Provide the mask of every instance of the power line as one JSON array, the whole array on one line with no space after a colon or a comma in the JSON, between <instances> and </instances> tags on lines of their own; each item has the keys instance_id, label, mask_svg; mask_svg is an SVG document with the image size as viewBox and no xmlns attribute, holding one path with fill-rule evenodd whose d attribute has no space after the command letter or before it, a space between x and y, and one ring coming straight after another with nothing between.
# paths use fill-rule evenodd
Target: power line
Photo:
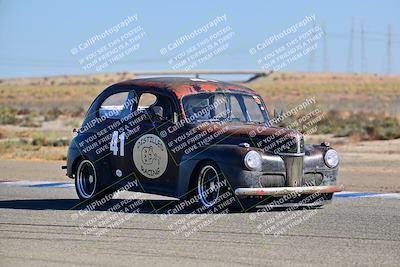
<instances>
[{"instance_id":1,"label":"power line","mask_svg":"<svg viewBox=\"0 0 400 267\"><path fill-rule=\"evenodd\" d=\"M361 41L361 73L366 73L367 71L367 61L365 45L364 28L363 22L361 25L361 37L360 35Z\"/></svg>"},{"instance_id":2,"label":"power line","mask_svg":"<svg viewBox=\"0 0 400 267\"><path fill-rule=\"evenodd\" d=\"M354 53L354 19L352 19L351 29L350 34L350 41L348 54L347 65L347 72L353 72L354 70L354 63L353 59Z\"/></svg>"},{"instance_id":3,"label":"power line","mask_svg":"<svg viewBox=\"0 0 400 267\"><path fill-rule=\"evenodd\" d=\"M328 63L327 46L327 36L326 27L324 24L323 29L323 70L324 72L328 72Z\"/></svg>"},{"instance_id":4,"label":"power line","mask_svg":"<svg viewBox=\"0 0 400 267\"><path fill-rule=\"evenodd\" d=\"M308 71L308 72L312 72L314 71L315 55L315 49L312 49L309 54ZM312 39L314 40L316 35L315 31L314 33L313 31ZM316 23L314 19L313 26L314 29L316 27Z\"/></svg>"},{"instance_id":5,"label":"power line","mask_svg":"<svg viewBox=\"0 0 400 267\"><path fill-rule=\"evenodd\" d=\"M386 71L388 75L389 74L391 73L392 57L392 50L391 52L392 44L392 35L391 26L389 23L388 27L387 40L387 67Z\"/></svg>"}]
</instances>

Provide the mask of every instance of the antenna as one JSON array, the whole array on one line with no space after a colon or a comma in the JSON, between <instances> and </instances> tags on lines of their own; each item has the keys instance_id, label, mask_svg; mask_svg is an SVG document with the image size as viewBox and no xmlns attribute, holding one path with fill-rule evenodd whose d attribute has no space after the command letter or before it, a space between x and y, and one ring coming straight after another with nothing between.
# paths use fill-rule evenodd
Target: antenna
<instances>
[{"instance_id":1,"label":"antenna","mask_svg":"<svg viewBox=\"0 0 400 267\"><path fill-rule=\"evenodd\" d=\"M350 36L350 41L348 54L347 67L347 71L351 73L354 72L354 64L353 60L354 48L354 17L352 20Z\"/></svg>"}]
</instances>

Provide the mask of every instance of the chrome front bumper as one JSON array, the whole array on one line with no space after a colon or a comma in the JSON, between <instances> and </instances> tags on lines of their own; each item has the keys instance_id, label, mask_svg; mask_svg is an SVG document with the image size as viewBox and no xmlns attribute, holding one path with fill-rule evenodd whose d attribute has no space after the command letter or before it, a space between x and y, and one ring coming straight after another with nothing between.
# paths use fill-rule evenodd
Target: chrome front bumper
<instances>
[{"instance_id":1,"label":"chrome front bumper","mask_svg":"<svg viewBox=\"0 0 400 267\"><path fill-rule=\"evenodd\" d=\"M290 194L295 194L302 195L306 194L325 193L331 193L343 191L344 188L342 184L341 186L318 186L296 187L281 187L259 188L237 188L234 193L238 196L282 196Z\"/></svg>"}]
</instances>

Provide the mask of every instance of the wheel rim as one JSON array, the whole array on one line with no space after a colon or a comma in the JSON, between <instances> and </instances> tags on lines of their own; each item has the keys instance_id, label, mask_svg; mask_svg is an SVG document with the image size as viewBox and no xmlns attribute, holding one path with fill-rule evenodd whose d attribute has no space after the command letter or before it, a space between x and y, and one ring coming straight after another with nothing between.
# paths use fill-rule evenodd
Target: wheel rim
<instances>
[{"instance_id":1,"label":"wheel rim","mask_svg":"<svg viewBox=\"0 0 400 267\"><path fill-rule=\"evenodd\" d=\"M203 206L209 207L213 206L217 202L219 195L220 189L220 185L218 173L216 169L212 165L207 165L202 168L199 175L198 180L198 195L201 202Z\"/></svg>"},{"instance_id":2,"label":"wheel rim","mask_svg":"<svg viewBox=\"0 0 400 267\"><path fill-rule=\"evenodd\" d=\"M80 164L77 171L77 178L76 176L77 188L78 190L80 195L85 198L89 198L94 194L96 187L96 174L94 166L89 160L85 160L80 163Z\"/></svg>"}]
</instances>

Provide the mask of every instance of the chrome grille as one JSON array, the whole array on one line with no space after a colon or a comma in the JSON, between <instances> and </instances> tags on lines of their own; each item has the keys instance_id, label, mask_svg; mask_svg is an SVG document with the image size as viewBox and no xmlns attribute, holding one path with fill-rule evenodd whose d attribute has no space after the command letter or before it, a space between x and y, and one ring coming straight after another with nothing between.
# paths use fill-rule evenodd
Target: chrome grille
<instances>
[{"instance_id":1,"label":"chrome grille","mask_svg":"<svg viewBox=\"0 0 400 267\"><path fill-rule=\"evenodd\" d=\"M288 156L288 155L282 157L284 161L286 170L286 178L288 185L288 186L292 187L301 186L302 184L304 162L303 160L303 156Z\"/></svg>"},{"instance_id":2,"label":"chrome grille","mask_svg":"<svg viewBox=\"0 0 400 267\"><path fill-rule=\"evenodd\" d=\"M283 187L286 185L285 176L282 174L264 174L259 177L259 183L260 187Z\"/></svg>"}]
</instances>

